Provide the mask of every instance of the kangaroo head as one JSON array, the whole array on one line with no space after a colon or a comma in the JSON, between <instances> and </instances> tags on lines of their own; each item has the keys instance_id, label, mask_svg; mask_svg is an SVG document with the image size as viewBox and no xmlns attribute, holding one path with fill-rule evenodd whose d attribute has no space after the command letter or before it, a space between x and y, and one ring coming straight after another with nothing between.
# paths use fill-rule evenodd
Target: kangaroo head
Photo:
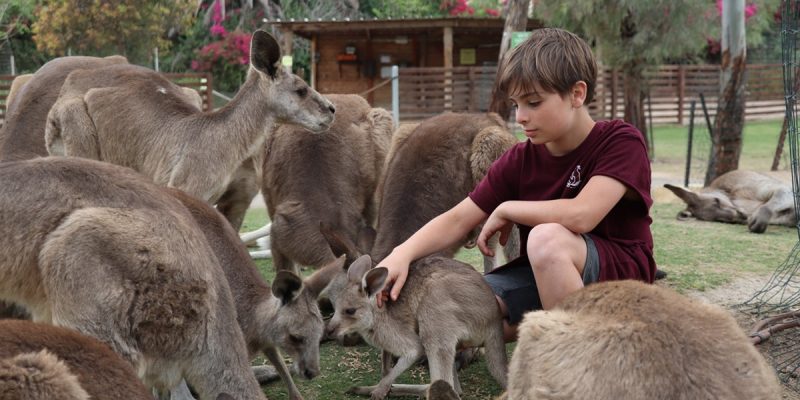
<instances>
[{"instance_id":1,"label":"kangaroo head","mask_svg":"<svg viewBox=\"0 0 800 400\"><path fill-rule=\"evenodd\" d=\"M317 294L310 290L298 276L288 271L278 271L272 286L273 294L281 300L281 305L271 327L277 336L272 343L276 345L294 360L293 368L295 373L307 379L311 379L319 374L319 345L324 329L324 323L317 302Z\"/></svg>"},{"instance_id":2,"label":"kangaroo head","mask_svg":"<svg viewBox=\"0 0 800 400\"><path fill-rule=\"evenodd\" d=\"M670 190L686 203L687 208L678 214L678 219L685 219L693 217L700 220L707 221L714 221L732 223L743 223L748 220L744 212L732 202L728 195L718 190L712 190L704 192L694 192L665 183L664 187Z\"/></svg>"},{"instance_id":3,"label":"kangaroo head","mask_svg":"<svg viewBox=\"0 0 800 400\"><path fill-rule=\"evenodd\" d=\"M388 273L385 267L372 268L372 261L369 255L363 255L350 265L347 272L347 283L336 301L334 314L328 325L329 335L340 338L350 333L362 333L371 329L374 323L375 294L382 290Z\"/></svg>"},{"instance_id":4,"label":"kangaroo head","mask_svg":"<svg viewBox=\"0 0 800 400\"><path fill-rule=\"evenodd\" d=\"M265 115L272 114L279 123L290 123L299 125L312 132L319 133L327 130L333 122L335 109L332 103L305 83L301 78L293 74L284 67L281 62L280 48L274 37L265 31L259 29L252 35L250 54L250 66L249 74L258 74L259 89L269 104L270 113L265 111Z\"/></svg>"}]
</instances>

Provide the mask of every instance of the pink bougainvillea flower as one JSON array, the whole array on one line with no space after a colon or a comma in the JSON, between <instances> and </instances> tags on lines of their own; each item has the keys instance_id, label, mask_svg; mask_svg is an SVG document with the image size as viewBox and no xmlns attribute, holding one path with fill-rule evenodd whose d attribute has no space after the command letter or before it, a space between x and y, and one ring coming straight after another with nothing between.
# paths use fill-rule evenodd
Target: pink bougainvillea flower
<instances>
[{"instance_id":1,"label":"pink bougainvillea flower","mask_svg":"<svg viewBox=\"0 0 800 400\"><path fill-rule=\"evenodd\" d=\"M498 17L500 16L500 12L498 10L489 8L487 8L484 10L486 14L494 17Z\"/></svg>"},{"instance_id":2,"label":"pink bougainvillea flower","mask_svg":"<svg viewBox=\"0 0 800 400\"><path fill-rule=\"evenodd\" d=\"M224 27L220 24L214 24L210 29L210 33L214 36L220 36L224 37L227 33L227 32Z\"/></svg>"}]
</instances>

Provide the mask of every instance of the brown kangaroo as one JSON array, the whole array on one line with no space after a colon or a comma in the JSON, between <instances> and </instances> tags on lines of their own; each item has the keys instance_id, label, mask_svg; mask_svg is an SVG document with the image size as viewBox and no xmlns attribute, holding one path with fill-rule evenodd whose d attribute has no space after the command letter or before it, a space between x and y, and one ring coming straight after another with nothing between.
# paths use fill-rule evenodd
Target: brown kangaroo
<instances>
[{"instance_id":1,"label":"brown kangaroo","mask_svg":"<svg viewBox=\"0 0 800 400\"><path fill-rule=\"evenodd\" d=\"M376 260L381 260L389 254L393 248L403 242L427 222L460 202L485 175L492 162L518 141L505 127L505 123L495 114L465 114L445 113L428 119L416 126L401 127L393 137L391 149L387 158L385 172L380 185L380 205L375 243L370 253ZM451 257L471 239L466 236L463 241L454 245L445 255ZM511 249L510 253L518 253L518 249ZM492 269L486 264L485 269Z\"/></svg>"},{"instance_id":2,"label":"brown kangaroo","mask_svg":"<svg viewBox=\"0 0 800 400\"><path fill-rule=\"evenodd\" d=\"M33 76L14 96L12 101L8 103L5 121L3 128L0 132L0 161L9 160L19 160L48 155L44 137L45 127L48 113L58 97L60 89L69 72L80 69L92 69L114 64L127 63L127 59L121 56L112 56L103 58L76 56L58 58L51 60L38 69Z\"/></svg>"},{"instance_id":3,"label":"brown kangaroo","mask_svg":"<svg viewBox=\"0 0 800 400\"><path fill-rule=\"evenodd\" d=\"M30 311L34 320L71 328L105 342L124 358L132 363L147 386L166 392L185 378L203 400L228 394L238 399L260 399L264 396L251 370L245 341L236 319L236 309L225 275L203 233L182 203L148 180L130 169L93 161L70 158L40 158L32 160L0 163L0 278L0 299L20 304Z\"/></svg>"},{"instance_id":4,"label":"brown kangaroo","mask_svg":"<svg viewBox=\"0 0 800 400\"><path fill-rule=\"evenodd\" d=\"M275 39L265 31L259 30L252 35L249 72L246 80L232 101L220 110L201 113L187 102L176 86L154 71L145 79L130 79L116 86L73 91L66 87L49 113L45 136L49 154L62 154L96 159L133 168L159 184L177 188L213 204L225 195L231 182L244 183L249 194L243 207L232 207L228 218L238 229L248 204L259 188L250 156L263 149L265 138L281 123L295 123L313 132L324 132L333 122L335 109L331 103L280 64L280 49ZM252 179L242 181L237 175L243 167L248 169ZM107 73L121 73L118 68ZM140 68L136 74L146 75Z\"/></svg>"},{"instance_id":5,"label":"brown kangaroo","mask_svg":"<svg viewBox=\"0 0 800 400\"><path fill-rule=\"evenodd\" d=\"M747 224L750 231L756 233L764 233L769 224L789 226L794 226L797 222L791 185L764 174L745 170L735 170L719 176L706 187L695 192L668 184L663 185L684 201L688 207L678 214L678 219L696 218L700 220Z\"/></svg>"},{"instance_id":6,"label":"brown kangaroo","mask_svg":"<svg viewBox=\"0 0 800 400\"><path fill-rule=\"evenodd\" d=\"M508 399L542 400L547 399L600 400L623 399L680 400L710 400L715 399L738 400L771 400L781 398L781 390L774 372L728 312L716 306L692 300L669 289L634 281L616 281L590 285L569 296L554 310L527 313L519 328L519 340L509 367Z\"/></svg>"},{"instance_id":7,"label":"brown kangaroo","mask_svg":"<svg viewBox=\"0 0 800 400\"><path fill-rule=\"evenodd\" d=\"M102 342L69 329L26 321L0 320L0 398L45 400L58 399L75 400L82 399L111 400L121 399L152 400L153 396L138 378L132 366Z\"/></svg>"},{"instance_id":8,"label":"brown kangaroo","mask_svg":"<svg viewBox=\"0 0 800 400\"><path fill-rule=\"evenodd\" d=\"M407 387L399 388L392 385L395 379L424 355L427 356L431 381L443 380L460 392L460 387L454 365L456 350L459 346L468 347L485 346L489 372L502 387L506 386L506 356L502 330L502 318L492 292L480 273L470 266L450 258L431 256L416 261L410 269L403 293L397 300L378 309L374 295L383 289L387 272L385 267L372 268L372 260L366 255L358 258L347 270L348 282L335 303L335 312L327 328L338 337L353 332L361 334L367 342L398 357L398 361L376 386L353 389L356 394L370 394L372 399L383 399L390 392L424 395L427 385L417 388Z\"/></svg>"},{"instance_id":9,"label":"brown kangaroo","mask_svg":"<svg viewBox=\"0 0 800 400\"><path fill-rule=\"evenodd\" d=\"M284 350L294 361L294 372L306 379L311 379L319 374L319 345L324 329L324 323L317 304L317 295L325 287L316 274L304 281L292 272L282 271L278 273L271 287L263 278L234 229L226 221L222 215L204 202L176 189L166 189L184 204L204 233L216 257L220 261L233 295L238 323L242 330L251 359L261 351L275 367L278 374L287 386L290 400L303 399L278 349ZM270 371L255 367L256 376L271 375Z\"/></svg>"},{"instance_id":10,"label":"brown kangaroo","mask_svg":"<svg viewBox=\"0 0 800 400\"><path fill-rule=\"evenodd\" d=\"M394 128L391 114L383 109L372 107L359 95L327 95L338 111L334 123L324 135L312 135L295 126L283 125L267 140L263 171L262 191L272 223L270 236L273 264L276 270L296 270L294 263L317 267L333 262L335 257L319 230L320 223L326 224L358 245L361 252L369 252L374 238L374 224L377 211L377 203L374 197L378 179L382 172Z\"/></svg>"}]
</instances>

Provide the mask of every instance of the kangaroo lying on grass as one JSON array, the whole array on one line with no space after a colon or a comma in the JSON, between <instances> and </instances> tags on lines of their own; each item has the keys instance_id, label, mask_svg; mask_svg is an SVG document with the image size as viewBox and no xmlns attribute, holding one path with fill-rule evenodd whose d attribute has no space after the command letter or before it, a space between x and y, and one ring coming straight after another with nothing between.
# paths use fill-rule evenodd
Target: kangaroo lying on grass
<instances>
[{"instance_id":1,"label":"kangaroo lying on grass","mask_svg":"<svg viewBox=\"0 0 800 400\"><path fill-rule=\"evenodd\" d=\"M236 310L226 277L205 237L184 205L147 179L129 169L108 164L71 158L41 158L28 161L0 163L0 279L0 299L20 304L30 311L34 320L72 328L103 341L134 366L147 386L165 392L177 385L183 376L204 400L228 394L237 399L260 399L264 396L251 370L244 338L235 318Z\"/></svg>"},{"instance_id":2,"label":"kangaroo lying on grass","mask_svg":"<svg viewBox=\"0 0 800 400\"><path fill-rule=\"evenodd\" d=\"M141 382L130 364L124 360L104 343L69 329L26 321L0 320L0 399L51 400L55 399L74 400L84 399L105 400L127 399L136 400L152 400L153 396Z\"/></svg>"},{"instance_id":3,"label":"kangaroo lying on grass","mask_svg":"<svg viewBox=\"0 0 800 400\"><path fill-rule=\"evenodd\" d=\"M547 399L598 400L634 399L671 400L710 400L715 399L738 400L771 400L781 398L781 391L774 372L728 312L716 306L692 300L668 289L635 281L618 281L593 284L569 296L554 310L527 313L519 328L519 340L509 367L508 399L542 400Z\"/></svg>"},{"instance_id":4,"label":"kangaroo lying on grass","mask_svg":"<svg viewBox=\"0 0 800 400\"><path fill-rule=\"evenodd\" d=\"M45 127L48 113L58 97L60 88L70 72L80 69L93 69L115 64L127 63L127 59L121 56L112 56L103 58L75 56L57 58L50 61L37 70L28 82L15 92L8 103L3 129L0 133L0 161L26 159L34 157L48 155L44 137Z\"/></svg>"},{"instance_id":5,"label":"kangaroo lying on grass","mask_svg":"<svg viewBox=\"0 0 800 400\"><path fill-rule=\"evenodd\" d=\"M216 257L220 262L229 283L236 307L237 320L242 330L251 358L259 352L264 353L288 388L289 398L293 400L302 398L278 350L280 348L293 358L295 373L310 380L319 374L319 345L324 329L324 323L317 304L317 296L327 282L322 282L317 274L304 281L289 271L279 271L272 285L264 280L237 234L223 216L204 202L176 189L167 189L184 204L204 233ZM271 378L271 372L255 366L256 375L265 379Z\"/></svg>"},{"instance_id":6,"label":"kangaroo lying on grass","mask_svg":"<svg viewBox=\"0 0 800 400\"><path fill-rule=\"evenodd\" d=\"M298 127L289 125L281 126L267 141L263 172L262 191L272 223L270 236L273 264L276 270L296 270L294 263L317 267L333 262L335 257L319 230L321 221L359 245L361 252L369 252L374 238L373 226L377 212L377 203L374 197L394 128L392 117L388 111L370 106L365 99L357 95L327 95L338 111L334 123L324 135L312 135Z\"/></svg>"},{"instance_id":7,"label":"kangaroo lying on grass","mask_svg":"<svg viewBox=\"0 0 800 400\"><path fill-rule=\"evenodd\" d=\"M675 194L687 204L687 208L678 214L678 219L687 219L693 217L699 220L746 224L751 232L762 233L767 229L767 224L790 226L794 226L797 222L791 185L780 181L770 176L752 171L736 170L724 174L713 180L710 185L695 192L668 184L663 185Z\"/></svg>"},{"instance_id":8,"label":"kangaroo lying on grass","mask_svg":"<svg viewBox=\"0 0 800 400\"><path fill-rule=\"evenodd\" d=\"M347 270L348 283L335 302L335 312L327 329L339 336L353 332L361 334L370 344L399 357L398 361L376 386L353 389L356 394L370 394L372 399L382 399L390 393L424 395L428 385L399 387L392 384L397 377L423 356L427 356L431 381L443 380L460 392L460 387L454 364L457 347L485 346L489 372L502 387L506 385L506 358L500 310L496 307L476 306L495 303L494 295L479 273L470 266L449 258L430 256L416 261L410 271L401 297L381 308L377 308L375 294L383 289L387 272L384 267L372 268L372 260L366 255L358 258Z\"/></svg>"},{"instance_id":9,"label":"kangaroo lying on grass","mask_svg":"<svg viewBox=\"0 0 800 400\"><path fill-rule=\"evenodd\" d=\"M281 123L295 123L313 132L324 132L333 122L335 109L330 102L280 64L280 49L275 39L265 31L259 30L253 33L250 52L250 68L245 82L230 103L216 111L200 113L184 99L178 87L153 70L147 79L131 79L118 85L73 92L67 86L50 111L45 135L49 154L62 154L100 160L133 168L159 184L178 188L213 204L227 193L232 180L250 186L243 189L249 193L243 207L228 206L235 215L225 215L237 229L252 198L258 190L257 178L241 180L236 175L246 161L251 176L256 173L249 158L262 149L267 136ZM108 73L119 73L118 69Z\"/></svg>"}]
</instances>

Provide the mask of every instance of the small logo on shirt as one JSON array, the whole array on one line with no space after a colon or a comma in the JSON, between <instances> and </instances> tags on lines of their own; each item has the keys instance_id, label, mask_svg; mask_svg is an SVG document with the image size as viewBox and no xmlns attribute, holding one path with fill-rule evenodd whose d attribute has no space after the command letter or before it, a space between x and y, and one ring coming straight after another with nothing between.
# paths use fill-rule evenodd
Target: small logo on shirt
<instances>
[{"instance_id":1,"label":"small logo on shirt","mask_svg":"<svg viewBox=\"0 0 800 400\"><path fill-rule=\"evenodd\" d=\"M570 176L570 178L566 185L567 188L575 188L579 186L581 182L581 178L580 174L581 170L581 166L577 165L575 169Z\"/></svg>"}]
</instances>

